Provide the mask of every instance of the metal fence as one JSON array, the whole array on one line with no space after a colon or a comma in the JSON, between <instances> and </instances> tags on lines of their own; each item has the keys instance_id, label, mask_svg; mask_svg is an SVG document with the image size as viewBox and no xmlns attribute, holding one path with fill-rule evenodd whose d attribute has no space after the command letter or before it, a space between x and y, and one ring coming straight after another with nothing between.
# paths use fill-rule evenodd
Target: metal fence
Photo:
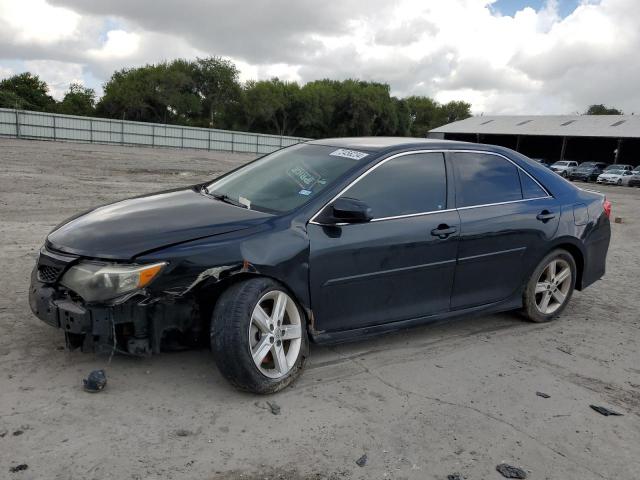
<instances>
[{"instance_id":1,"label":"metal fence","mask_svg":"<svg viewBox=\"0 0 640 480\"><path fill-rule=\"evenodd\" d=\"M89 117L85 117L0 108L0 136L30 139L51 140L109 144L200 149L225 151L242 153L263 154L269 153L283 147L292 145L309 140L305 138L249 133L243 132L148 123Z\"/></svg>"}]
</instances>

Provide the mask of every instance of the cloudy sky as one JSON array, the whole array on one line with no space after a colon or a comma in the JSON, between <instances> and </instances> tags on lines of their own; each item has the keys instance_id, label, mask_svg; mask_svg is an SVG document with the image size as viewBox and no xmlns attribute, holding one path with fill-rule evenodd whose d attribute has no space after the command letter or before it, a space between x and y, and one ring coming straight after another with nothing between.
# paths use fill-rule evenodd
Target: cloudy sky
<instances>
[{"instance_id":1,"label":"cloudy sky","mask_svg":"<svg viewBox=\"0 0 640 480\"><path fill-rule=\"evenodd\" d=\"M623 109L625 113L640 112L640 0L323 0L0 0L0 78L27 70L37 74L49 83L53 95L59 99L71 81L78 81L101 92L101 86L115 69L180 57L191 58L213 55L228 57L238 64L243 80L277 77L301 82L328 77L333 79L356 78L387 82L396 96L429 95L440 101L463 100L472 103L474 113L542 113L559 114L581 112L591 103L603 103Z\"/></svg>"}]
</instances>

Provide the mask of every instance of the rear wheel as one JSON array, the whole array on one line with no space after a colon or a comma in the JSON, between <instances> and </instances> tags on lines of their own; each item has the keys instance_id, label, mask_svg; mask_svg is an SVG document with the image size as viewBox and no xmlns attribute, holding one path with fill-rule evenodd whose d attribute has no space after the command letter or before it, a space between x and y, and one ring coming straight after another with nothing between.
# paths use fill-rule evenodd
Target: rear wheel
<instances>
[{"instance_id":1,"label":"rear wheel","mask_svg":"<svg viewBox=\"0 0 640 480\"><path fill-rule=\"evenodd\" d=\"M533 273L526 287L524 294L524 314L530 320L536 322L547 322L558 316L566 306L574 290L577 270L574 257L565 250L559 249L547 255L540 263Z\"/></svg>"},{"instance_id":2,"label":"rear wheel","mask_svg":"<svg viewBox=\"0 0 640 480\"><path fill-rule=\"evenodd\" d=\"M267 278L257 278L242 282L231 287L221 295L214 309L211 325L211 345L219 370L236 387L243 390L264 394L277 392L292 383L302 372L308 349L308 340L303 313L294 300L282 286Z\"/></svg>"}]
</instances>

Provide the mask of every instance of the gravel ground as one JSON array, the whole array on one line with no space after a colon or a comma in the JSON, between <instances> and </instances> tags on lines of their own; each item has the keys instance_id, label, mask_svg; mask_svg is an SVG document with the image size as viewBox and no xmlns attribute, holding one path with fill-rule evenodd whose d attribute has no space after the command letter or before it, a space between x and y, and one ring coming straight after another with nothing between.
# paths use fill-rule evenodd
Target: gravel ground
<instances>
[{"instance_id":1,"label":"gravel ground","mask_svg":"<svg viewBox=\"0 0 640 480\"><path fill-rule=\"evenodd\" d=\"M492 315L419 328L358 343L329 347L312 346L309 366L297 385L267 399L235 391L220 376L208 351L169 353L143 359L115 356L109 365L107 358L64 350L63 334L33 317L27 305L28 277L37 251L48 231L67 216L96 204L170 187L192 184L247 161L250 157L213 152L135 148L0 139L0 377L0 479L87 479L334 478L444 479L455 472L468 479L500 479L495 466L503 461L526 469L530 479L635 479L640 471L640 384L638 267L640 256L640 189L599 187L613 202L614 215L624 219L614 224L606 278L575 296L560 320L546 325L526 323L513 314ZM106 368L109 383L105 391L91 396L80 389L81 379L93 368ZM605 418L589 408L589 404L604 405L625 415ZM273 415L267 401L282 407L279 415ZM355 463L364 453L368 459L363 467ZM29 466L25 471L10 472L21 463ZM536 390L551 395L546 399L536 395Z\"/></svg>"}]
</instances>

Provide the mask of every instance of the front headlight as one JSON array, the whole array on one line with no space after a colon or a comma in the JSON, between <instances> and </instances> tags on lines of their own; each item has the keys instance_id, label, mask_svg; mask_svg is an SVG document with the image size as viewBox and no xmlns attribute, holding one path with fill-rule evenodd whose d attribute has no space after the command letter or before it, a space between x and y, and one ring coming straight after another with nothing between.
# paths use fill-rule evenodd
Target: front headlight
<instances>
[{"instance_id":1,"label":"front headlight","mask_svg":"<svg viewBox=\"0 0 640 480\"><path fill-rule=\"evenodd\" d=\"M87 302L93 302L113 299L145 287L160 273L167 263L163 262L146 265L127 265L105 264L89 262L82 262L68 269L59 283L75 292Z\"/></svg>"}]
</instances>

